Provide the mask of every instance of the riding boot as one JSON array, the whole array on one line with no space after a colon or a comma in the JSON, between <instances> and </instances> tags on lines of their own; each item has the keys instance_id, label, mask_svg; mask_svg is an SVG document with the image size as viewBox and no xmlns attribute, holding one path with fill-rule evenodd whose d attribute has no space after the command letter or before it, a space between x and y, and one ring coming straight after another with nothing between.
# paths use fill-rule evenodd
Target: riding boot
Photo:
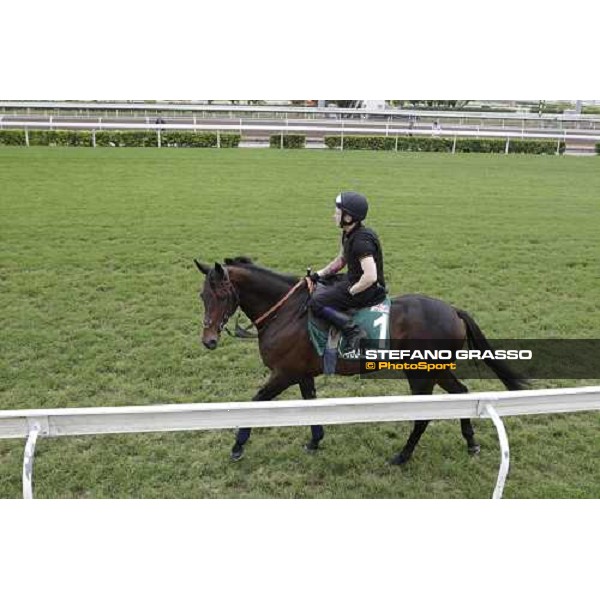
<instances>
[{"instance_id":1,"label":"riding boot","mask_svg":"<svg viewBox=\"0 0 600 600\"><path fill-rule=\"evenodd\" d=\"M340 330L346 339L348 346L353 350L360 350L359 345L361 340L366 338L366 335L360 327L354 323L352 317L328 306L322 309L320 316L321 316Z\"/></svg>"}]
</instances>

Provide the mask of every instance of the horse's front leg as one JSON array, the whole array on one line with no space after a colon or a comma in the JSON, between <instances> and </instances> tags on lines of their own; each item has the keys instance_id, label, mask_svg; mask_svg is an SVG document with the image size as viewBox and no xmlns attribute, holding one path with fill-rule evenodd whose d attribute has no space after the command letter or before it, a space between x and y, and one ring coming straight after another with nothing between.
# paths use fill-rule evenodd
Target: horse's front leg
<instances>
[{"instance_id":1,"label":"horse's front leg","mask_svg":"<svg viewBox=\"0 0 600 600\"><path fill-rule=\"evenodd\" d=\"M324 436L324 428L320 425L311 425L311 439L304 447L307 452L314 452L319 448L319 444ZM309 376L302 379L299 384L303 399L314 399L317 397L314 380L314 377Z\"/></svg>"},{"instance_id":2,"label":"horse's front leg","mask_svg":"<svg viewBox=\"0 0 600 600\"><path fill-rule=\"evenodd\" d=\"M270 377L266 384L260 388L256 395L252 399L252 401L267 401L273 399L291 385L297 381L286 374L278 372L272 372ZM242 458L244 451L244 446L251 434L251 428L241 428L237 431L235 443L231 452L231 461L237 461Z\"/></svg>"}]
</instances>

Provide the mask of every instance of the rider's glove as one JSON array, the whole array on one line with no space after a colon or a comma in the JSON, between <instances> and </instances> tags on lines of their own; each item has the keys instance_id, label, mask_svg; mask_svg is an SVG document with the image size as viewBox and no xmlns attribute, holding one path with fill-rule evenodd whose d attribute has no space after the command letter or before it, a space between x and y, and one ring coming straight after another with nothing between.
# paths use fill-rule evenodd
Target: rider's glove
<instances>
[{"instance_id":1,"label":"rider's glove","mask_svg":"<svg viewBox=\"0 0 600 600\"><path fill-rule=\"evenodd\" d=\"M313 272L307 277L315 284L317 284L320 280L321 278L318 272Z\"/></svg>"}]
</instances>

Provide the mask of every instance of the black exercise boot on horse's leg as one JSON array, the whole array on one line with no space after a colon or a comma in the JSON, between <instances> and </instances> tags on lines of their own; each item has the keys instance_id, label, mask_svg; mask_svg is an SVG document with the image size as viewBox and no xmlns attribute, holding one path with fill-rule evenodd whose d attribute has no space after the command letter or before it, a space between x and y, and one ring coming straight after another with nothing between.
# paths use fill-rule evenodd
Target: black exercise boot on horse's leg
<instances>
[{"instance_id":1,"label":"black exercise boot on horse's leg","mask_svg":"<svg viewBox=\"0 0 600 600\"><path fill-rule=\"evenodd\" d=\"M320 441L324 438L324 428L320 425L311 425L311 439L304 447L307 452L314 452L318 450ZM299 384L303 399L315 399L317 396L314 381L314 377L309 376L301 380Z\"/></svg>"},{"instance_id":2,"label":"black exercise boot on horse's leg","mask_svg":"<svg viewBox=\"0 0 600 600\"><path fill-rule=\"evenodd\" d=\"M389 464L396 465L403 465L410 459L421 437L429 424L429 420L420 420L414 422L414 426L409 438L401 452L395 455L389 462ZM414 377L409 375L407 378L413 395L430 395L435 385L435 380L429 376Z\"/></svg>"},{"instance_id":3,"label":"black exercise boot on horse's leg","mask_svg":"<svg viewBox=\"0 0 600 600\"><path fill-rule=\"evenodd\" d=\"M452 372L448 371L438 379L438 384L447 392L451 394L464 393L468 393L468 388L461 382L457 378ZM476 442L471 421L469 418L464 418L460 420L462 434L467 443L468 453L473 456L476 456L480 454L480 445Z\"/></svg>"},{"instance_id":4,"label":"black exercise boot on horse's leg","mask_svg":"<svg viewBox=\"0 0 600 600\"><path fill-rule=\"evenodd\" d=\"M270 378L264 386L260 388L256 395L252 399L252 401L267 401L273 399L293 384L295 381L282 373L274 374L272 373ZM244 451L244 447L250 436L251 432L251 428L241 428L237 431L235 444L232 449L230 457L232 461L237 461L242 458Z\"/></svg>"}]
</instances>

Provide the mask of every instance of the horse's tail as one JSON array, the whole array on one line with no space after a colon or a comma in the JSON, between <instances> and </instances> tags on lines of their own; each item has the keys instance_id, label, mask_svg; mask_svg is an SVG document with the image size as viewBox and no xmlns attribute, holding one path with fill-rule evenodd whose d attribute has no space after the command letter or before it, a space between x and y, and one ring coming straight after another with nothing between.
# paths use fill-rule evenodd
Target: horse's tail
<instances>
[{"instance_id":1,"label":"horse's tail","mask_svg":"<svg viewBox=\"0 0 600 600\"><path fill-rule=\"evenodd\" d=\"M508 390L515 390L526 389L528 386L528 381L518 375L504 362L496 359L488 358L483 358L485 364L492 369ZM488 350L494 352L493 348L473 318L465 311L455 308L458 315L466 325L467 333L467 338L469 345L475 349L483 351Z\"/></svg>"}]
</instances>

